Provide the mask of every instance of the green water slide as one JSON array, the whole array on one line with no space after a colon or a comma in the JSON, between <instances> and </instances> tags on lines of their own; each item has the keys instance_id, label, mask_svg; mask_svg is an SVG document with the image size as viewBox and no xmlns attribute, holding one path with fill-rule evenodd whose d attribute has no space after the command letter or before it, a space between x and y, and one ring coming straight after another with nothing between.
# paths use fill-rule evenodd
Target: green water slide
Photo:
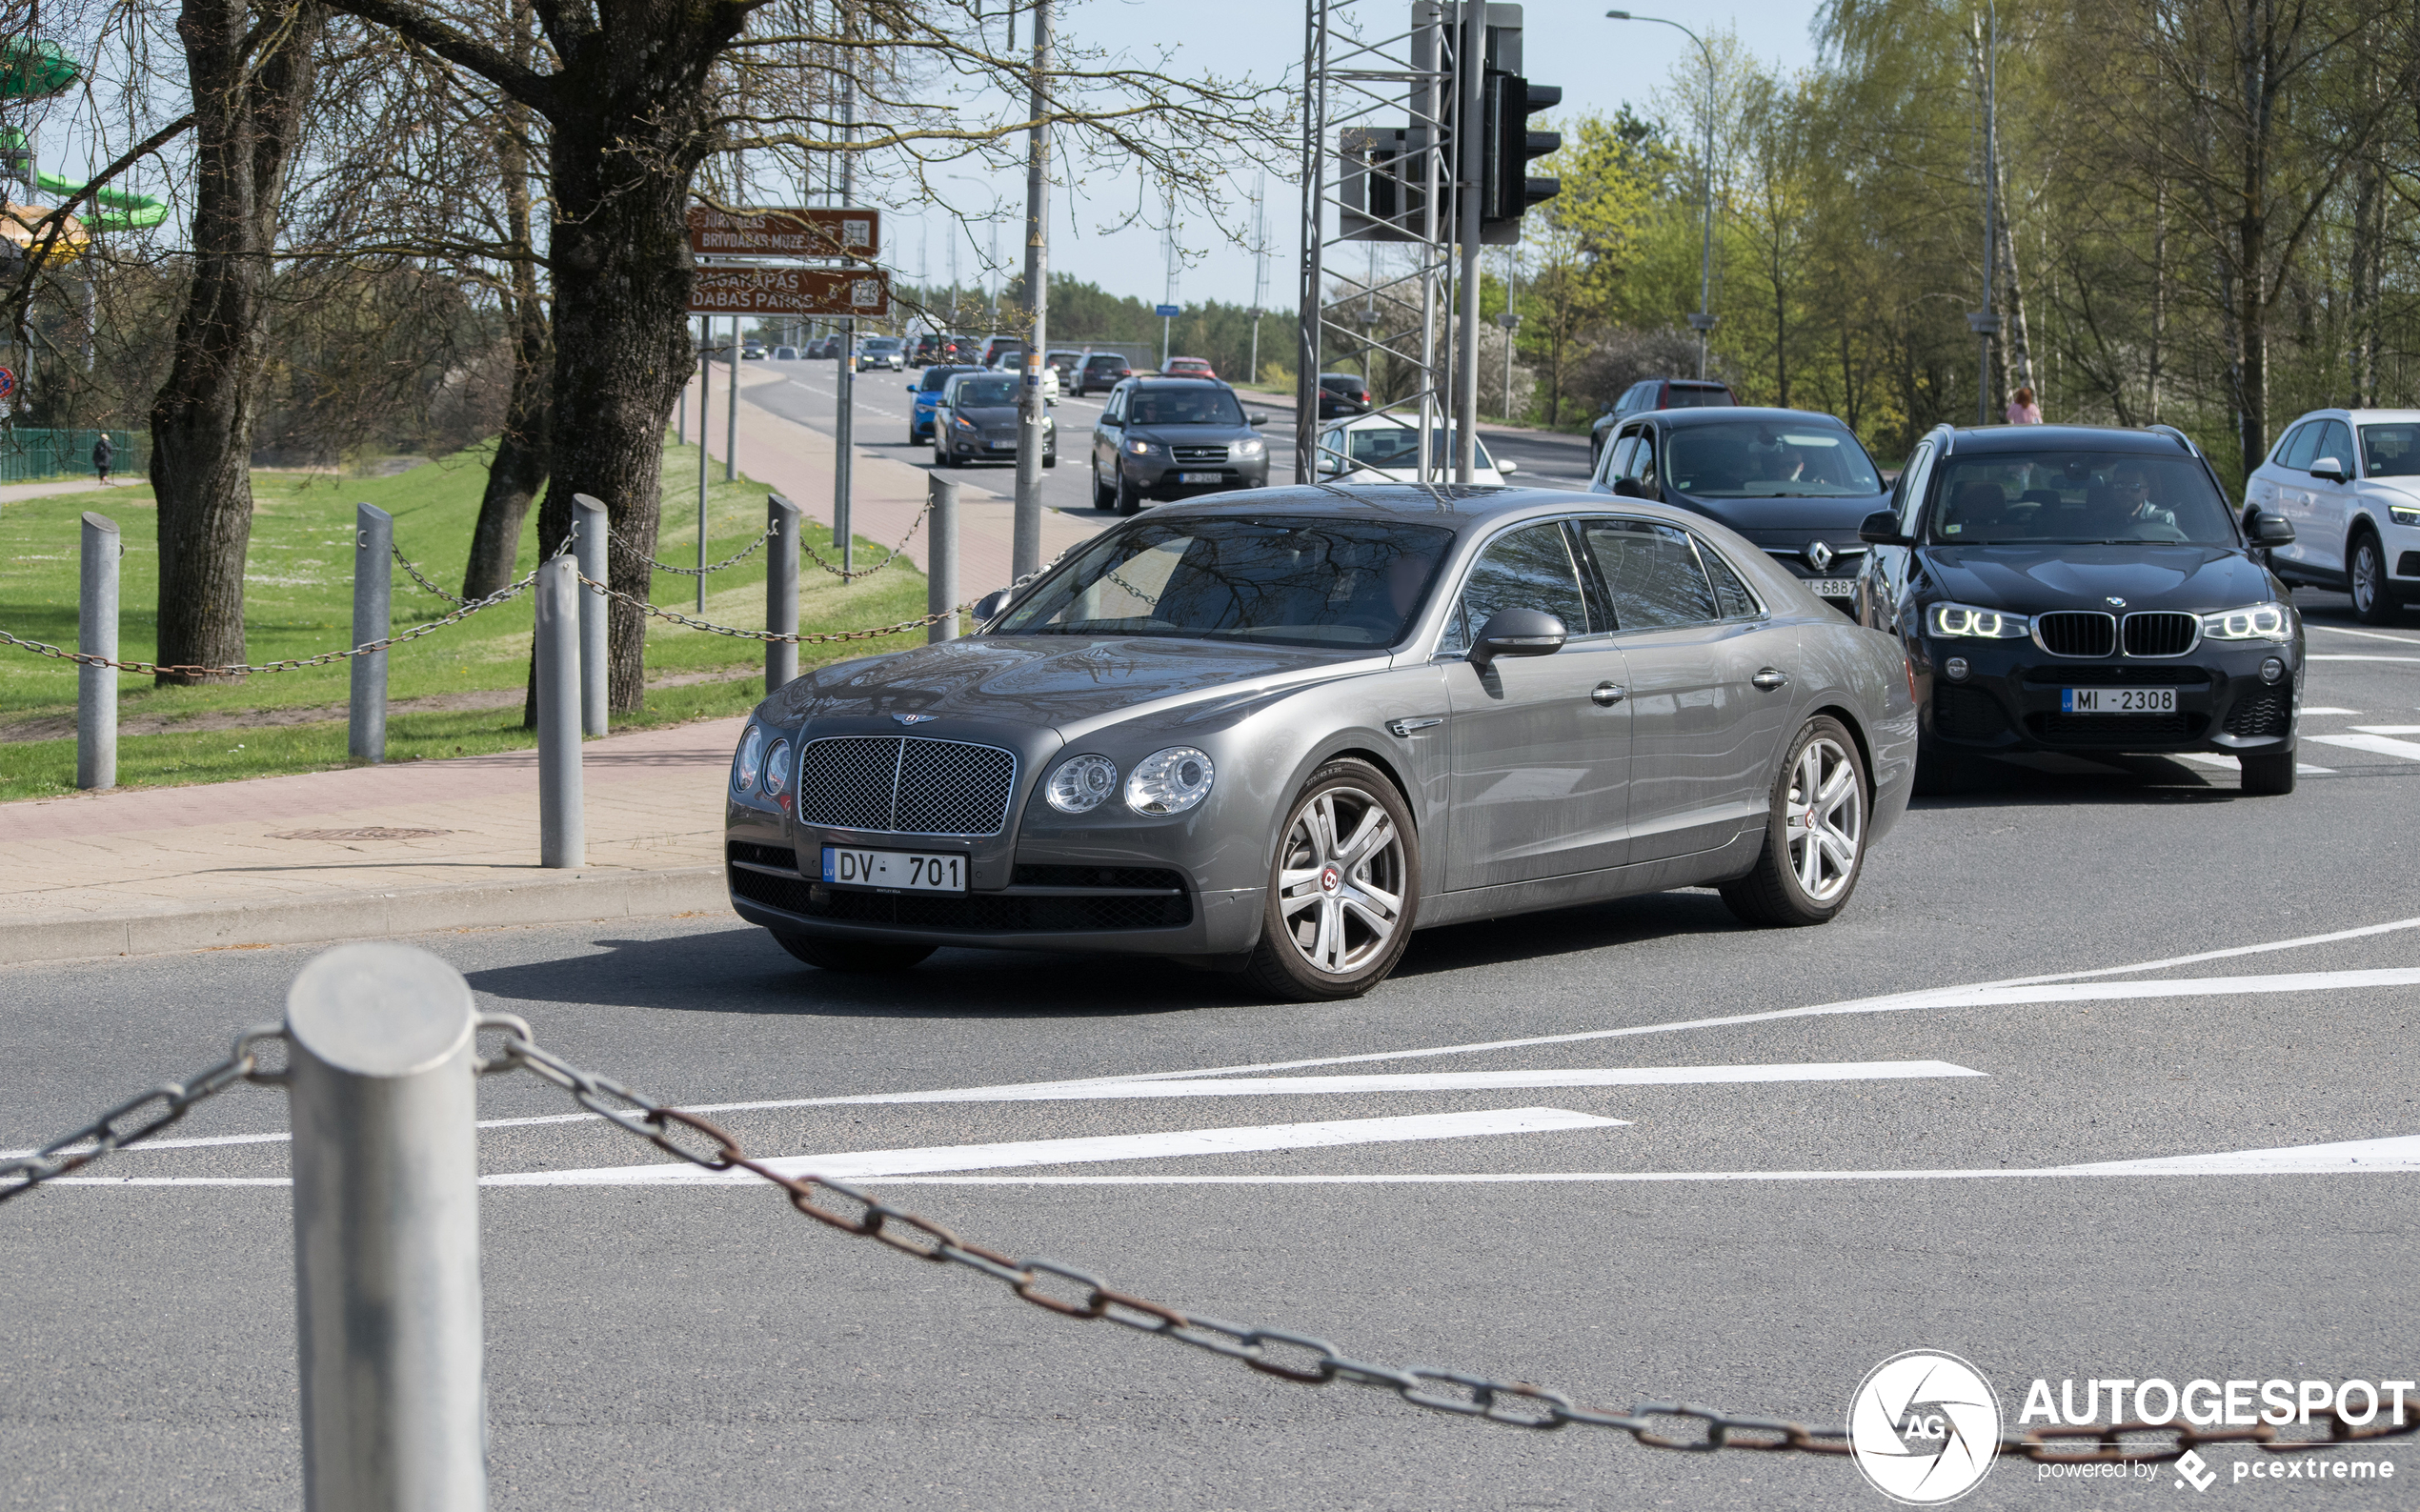
<instances>
[{"instance_id":1,"label":"green water slide","mask_svg":"<svg viewBox=\"0 0 2420 1512\"><path fill-rule=\"evenodd\" d=\"M81 77L81 66L54 42L19 38L0 42L0 101L48 98L64 92ZM92 194L93 212L82 217L92 230L107 231L144 228L157 225L168 216L170 207L158 198L103 188ZM30 144L20 131L0 128L0 160L36 190L63 196L79 195L88 185L32 169Z\"/></svg>"}]
</instances>

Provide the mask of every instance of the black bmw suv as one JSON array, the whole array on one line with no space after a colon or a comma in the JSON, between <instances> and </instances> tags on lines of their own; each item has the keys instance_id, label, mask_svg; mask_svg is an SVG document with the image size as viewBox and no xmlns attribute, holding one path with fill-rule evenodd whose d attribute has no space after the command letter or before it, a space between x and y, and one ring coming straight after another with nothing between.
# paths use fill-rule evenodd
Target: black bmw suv
<instances>
[{"instance_id":1,"label":"black bmw suv","mask_svg":"<svg viewBox=\"0 0 2420 1512\"><path fill-rule=\"evenodd\" d=\"M2286 794L2295 787L2297 721L2304 658L2302 623L2284 588L2255 553L2292 540L2291 525L2276 514L2238 520L2207 461L2185 434L2169 427L2126 430L2075 426L2015 426L1964 431L1940 426L1914 449L1886 510L1866 520L1860 534L1872 548L1857 586L1860 621L1900 637L1913 669L1920 720L1920 786L1939 790L1962 753L2221 753L2238 757L2246 794Z\"/></svg>"}]
</instances>

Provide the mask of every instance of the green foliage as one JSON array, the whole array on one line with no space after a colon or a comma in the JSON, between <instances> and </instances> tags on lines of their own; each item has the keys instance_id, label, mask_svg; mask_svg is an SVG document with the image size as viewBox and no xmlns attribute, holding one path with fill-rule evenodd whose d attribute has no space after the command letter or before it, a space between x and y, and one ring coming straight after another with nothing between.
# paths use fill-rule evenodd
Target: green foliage
<instances>
[{"instance_id":1,"label":"green foliage","mask_svg":"<svg viewBox=\"0 0 2420 1512\"><path fill-rule=\"evenodd\" d=\"M255 472L256 510L246 584L247 655L253 663L341 648L350 639L353 506L366 500L394 514L396 543L440 586L458 587L485 477L485 445L388 478L338 481L323 474ZM344 766L350 667L340 663L208 686L162 687L121 674L119 777L122 786L185 783ZM534 740L521 726L533 616L526 595L389 653L391 760L514 749ZM72 647L76 634L78 516L87 508L111 515L122 528L120 657L138 661L153 655L157 564L149 489L131 487L16 501L0 510L0 628L22 637ZM74 665L0 645L0 800L65 793L73 784L73 738L23 739L24 735L71 732L77 693ZM649 627L650 689L642 715L615 719L619 730L745 710L762 696L761 645L654 621ZM898 622L925 613L925 579L904 559L873 578L845 586L807 563L801 577L800 625L811 633ZM721 482L708 491L708 559L730 556L763 530L765 486L747 478ZM696 448L667 446L660 561L696 561ZM744 564L711 576L705 617L743 628L762 623L763 550ZM393 625L399 631L451 610L397 571L393 578ZM694 579L659 573L653 597L665 607L694 612ZM866 642L801 647L803 666L867 652ZM533 514L514 572L528 572L539 557ZM831 557L829 533L809 525L806 543ZM294 719L293 724L228 726L265 715ZM860 537L861 553L889 548Z\"/></svg>"}]
</instances>

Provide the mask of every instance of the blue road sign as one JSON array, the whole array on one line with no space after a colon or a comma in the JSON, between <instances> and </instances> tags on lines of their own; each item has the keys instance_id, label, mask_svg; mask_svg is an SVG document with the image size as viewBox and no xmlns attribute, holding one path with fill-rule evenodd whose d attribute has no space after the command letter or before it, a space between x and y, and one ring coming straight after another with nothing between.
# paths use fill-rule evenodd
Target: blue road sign
<instances>
[{"instance_id":1,"label":"blue road sign","mask_svg":"<svg viewBox=\"0 0 2420 1512\"><path fill-rule=\"evenodd\" d=\"M1173 317L1181 313L1181 307L1174 304L1163 304L1156 306L1155 314L1160 317Z\"/></svg>"}]
</instances>

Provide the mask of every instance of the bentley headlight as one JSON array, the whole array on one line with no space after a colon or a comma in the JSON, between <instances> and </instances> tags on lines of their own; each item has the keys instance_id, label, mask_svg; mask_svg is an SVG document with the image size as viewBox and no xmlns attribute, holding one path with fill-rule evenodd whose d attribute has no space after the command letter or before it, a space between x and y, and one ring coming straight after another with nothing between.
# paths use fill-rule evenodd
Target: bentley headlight
<instances>
[{"instance_id":1,"label":"bentley headlight","mask_svg":"<svg viewBox=\"0 0 2420 1512\"><path fill-rule=\"evenodd\" d=\"M732 777L734 791L745 793L754 787L760 770L765 741L762 730L752 723L743 735L735 756Z\"/></svg>"},{"instance_id":2,"label":"bentley headlight","mask_svg":"<svg viewBox=\"0 0 2420 1512\"><path fill-rule=\"evenodd\" d=\"M1087 813L1096 808L1113 794L1116 788L1118 774L1115 764L1106 757L1097 755L1081 755L1062 763L1052 776L1046 790L1047 801L1056 809L1071 815Z\"/></svg>"},{"instance_id":3,"label":"bentley headlight","mask_svg":"<svg viewBox=\"0 0 2420 1512\"><path fill-rule=\"evenodd\" d=\"M787 739L775 741L766 756L765 768L762 782L763 791L770 796L778 796L788 790L790 776L791 747Z\"/></svg>"},{"instance_id":4,"label":"bentley headlight","mask_svg":"<svg viewBox=\"0 0 2420 1512\"><path fill-rule=\"evenodd\" d=\"M1158 751L1138 763L1126 780L1125 796L1128 806L1139 814L1164 816L1182 813L1198 805L1210 793L1215 777L1214 764L1206 753L1193 747L1175 747Z\"/></svg>"},{"instance_id":5,"label":"bentley headlight","mask_svg":"<svg viewBox=\"0 0 2420 1512\"><path fill-rule=\"evenodd\" d=\"M2270 601L2239 608L2202 615L2202 632L2205 638L2224 640L2288 640L2291 638L2292 616L2287 606L2278 602Z\"/></svg>"},{"instance_id":6,"label":"bentley headlight","mask_svg":"<svg viewBox=\"0 0 2420 1512\"><path fill-rule=\"evenodd\" d=\"M2027 617L1994 610L1951 603L1936 603L1926 612L1926 625L1932 635L1948 638L2022 638L2029 633L2029 621Z\"/></svg>"}]
</instances>

